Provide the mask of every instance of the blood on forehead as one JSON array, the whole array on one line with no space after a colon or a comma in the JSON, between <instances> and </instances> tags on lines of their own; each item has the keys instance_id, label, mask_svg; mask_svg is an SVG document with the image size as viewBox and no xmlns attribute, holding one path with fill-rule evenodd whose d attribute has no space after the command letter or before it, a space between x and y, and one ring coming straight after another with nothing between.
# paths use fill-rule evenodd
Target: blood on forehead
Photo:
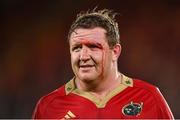
<instances>
[{"instance_id":1,"label":"blood on forehead","mask_svg":"<svg viewBox=\"0 0 180 120\"><path fill-rule=\"evenodd\" d=\"M96 41L86 40L82 40L81 43L82 45L91 46L95 46L102 49L104 48L104 45L103 44Z\"/></svg>"},{"instance_id":2,"label":"blood on forehead","mask_svg":"<svg viewBox=\"0 0 180 120\"><path fill-rule=\"evenodd\" d=\"M86 37L76 36L77 37L73 36L75 37L71 37L71 42L73 46L78 45L94 46L95 46L102 49L105 48L105 44L107 44L107 42L105 40L101 39L94 38L90 37Z\"/></svg>"}]
</instances>

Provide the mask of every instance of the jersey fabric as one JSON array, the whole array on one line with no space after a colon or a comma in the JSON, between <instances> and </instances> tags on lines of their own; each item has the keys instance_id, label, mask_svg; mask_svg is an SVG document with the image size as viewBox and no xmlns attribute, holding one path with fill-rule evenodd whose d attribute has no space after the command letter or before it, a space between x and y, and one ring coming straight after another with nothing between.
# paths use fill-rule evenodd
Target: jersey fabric
<instances>
[{"instance_id":1,"label":"jersey fabric","mask_svg":"<svg viewBox=\"0 0 180 120\"><path fill-rule=\"evenodd\" d=\"M125 119L132 118L136 119L140 118L145 119L173 119L173 116L168 105L160 92L157 87L143 81L136 79L132 79L122 74L122 81L120 85L116 88L108 93L103 99L99 99L87 92L82 91L76 88L74 78L64 85L53 92L41 98L37 104L33 116L34 119L91 119Z\"/></svg>"}]
</instances>

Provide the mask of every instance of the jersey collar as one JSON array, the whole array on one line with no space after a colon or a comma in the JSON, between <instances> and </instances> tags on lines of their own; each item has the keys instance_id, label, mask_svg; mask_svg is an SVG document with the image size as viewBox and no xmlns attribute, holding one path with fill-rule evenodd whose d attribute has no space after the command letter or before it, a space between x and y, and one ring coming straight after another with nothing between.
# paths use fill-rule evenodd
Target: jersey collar
<instances>
[{"instance_id":1,"label":"jersey collar","mask_svg":"<svg viewBox=\"0 0 180 120\"><path fill-rule=\"evenodd\" d=\"M119 86L115 88L106 95L103 99L99 99L93 95L88 92L77 89L76 85L75 84L75 77L70 80L65 86L66 95L70 94L68 93L73 93L77 95L81 96L89 100L95 104L97 108L104 108L109 100L124 90L128 87L133 87L133 80L130 78L122 74L121 73L122 82L123 83L119 84Z\"/></svg>"},{"instance_id":2,"label":"jersey collar","mask_svg":"<svg viewBox=\"0 0 180 120\"><path fill-rule=\"evenodd\" d=\"M76 89L75 81L75 77L73 77L67 84L66 82L65 89L66 95L67 95ZM123 74L121 74L122 78L122 83L120 83L128 87L133 87L133 82L132 78L128 77Z\"/></svg>"}]
</instances>

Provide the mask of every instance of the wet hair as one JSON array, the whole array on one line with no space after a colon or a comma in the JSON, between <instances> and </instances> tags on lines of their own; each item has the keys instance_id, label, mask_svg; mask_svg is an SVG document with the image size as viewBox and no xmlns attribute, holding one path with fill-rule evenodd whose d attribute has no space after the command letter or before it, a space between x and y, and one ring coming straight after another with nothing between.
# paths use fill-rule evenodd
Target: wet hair
<instances>
[{"instance_id":1,"label":"wet hair","mask_svg":"<svg viewBox=\"0 0 180 120\"><path fill-rule=\"evenodd\" d=\"M115 17L117 13L113 13L113 11L111 10L106 9L100 10L93 9L92 11L82 12L81 12L77 15L76 19L72 24L69 31L68 36L68 40L69 40L71 35L74 31L76 29L80 28L91 29L96 27L100 27L106 30L106 35L108 44L110 47L111 48L118 43L120 43L120 36L119 31L118 24L115 19Z\"/></svg>"}]
</instances>

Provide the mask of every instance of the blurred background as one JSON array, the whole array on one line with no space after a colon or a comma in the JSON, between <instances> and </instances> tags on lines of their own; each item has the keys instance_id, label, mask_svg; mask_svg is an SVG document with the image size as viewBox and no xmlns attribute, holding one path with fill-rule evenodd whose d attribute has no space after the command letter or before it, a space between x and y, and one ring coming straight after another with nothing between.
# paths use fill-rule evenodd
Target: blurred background
<instances>
[{"instance_id":1,"label":"blurred background","mask_svg":"<svg viewBox=\"0 0 180 120\"><path fill-rule=\"evenodd\" d=\"M119 68L122 73L131 77L141 79L157 86L158 86L166 99L175 117L176 118L180 118L180 93L179 87L180 82L179 78L180 72L180 21L180 2L176 0L98 0L1 0L1 15L0 19L1 25L0 52L0 118L31 118L32 113L36 103L40 97L47 94L64 84L73 77L70 61L70 57L67 39L67 34L71 24L75 18L77 13L91 9L97 6L101 9L105 8L112 9L116 12L120 13L120 15L116 17L119 24L121 36L122 47L122 53L119 60Z\"/></svg>"}]
</instances>

